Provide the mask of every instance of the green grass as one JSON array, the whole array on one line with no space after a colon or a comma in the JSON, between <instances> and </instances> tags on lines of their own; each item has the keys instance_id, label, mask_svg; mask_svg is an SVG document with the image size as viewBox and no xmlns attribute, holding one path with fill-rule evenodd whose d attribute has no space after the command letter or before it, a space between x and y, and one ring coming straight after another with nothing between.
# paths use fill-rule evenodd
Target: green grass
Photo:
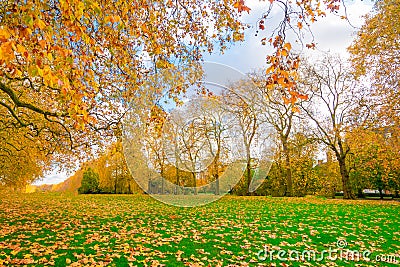
<instances>
[{"instance_id":1,"label":"green grass","mask_svg":"<svg viewBox=\"0 0 400 267\"><path fill-rule=\"evenodd\" d=\"M0 196L0 266L26 265L31 266L160 266L279 266L398 266L399 264L382 263L375 260L376 255L395 255L400 263L400 208L399 202L326 200L321 198L294 198L290 199L262 197L225 197L218 201L205 206L193 208L181 208L165 205L147 196L117 195L81 195L39 194L6 195ZM258 253L265 246L275 250L296 251L311 250L316 251L318 258L324 250L337 249L336 243L338 239L346 240L347 246L342 253L349 250L371 251L370 262L363 259L358 261L342 259L330 260L325 257L323 261L305 260L294 260L282 261L276 258L263 260L258 257Z\"/></svg>"}]
</instances>

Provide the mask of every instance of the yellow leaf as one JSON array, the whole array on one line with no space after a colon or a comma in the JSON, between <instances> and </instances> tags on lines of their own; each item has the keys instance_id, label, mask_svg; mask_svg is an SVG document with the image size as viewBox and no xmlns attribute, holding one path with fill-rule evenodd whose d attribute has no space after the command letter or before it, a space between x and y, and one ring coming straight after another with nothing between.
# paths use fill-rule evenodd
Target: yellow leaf
<instances>
[{"instance_id":1,"label":"yellow leaf","mask_svg":"<svg viewBox=\"0 0 400 267\"><path fill-rule=\"evenodd\" d=\"M297 106L293 106L292 109L293 112L298 113L300 112L300 110Z\"/></svg>"},{"instance_id":2,"label":"yellow leaf","mask_svg":"<svg viewBox=\"0 0 400 267\"><path fill-rule=\"evenodd\" d=\"M47 55L47 59L50 61L53 61L53 57L52 53L48 53Z\"/></svg>"},{"instance_id":3,"label":"yellow leaf","mask_svg":"<svg viewBox=\"0 0 400 267\"><path fill-rule=\"evenodd\" d=\"M274 64L273 66L272 64L266 71L267 74L274 72L275 68Z\"/></svg>"},{"instance_id":4,"label":"yellow leaf","mask_svg":"<svg viewBox=\"0 0 400 267\"><path fill-rule=\"evenodd\" d=\"M20 250L18 249L16 250L14 250L10 253L15 256L15 255L19 253Z\"/></svg>"},{"instance_id":5,"label":"yellow leaf","mask_svg":"<svg viewBox=\"0 0 400 267\"><path fill-rule=\"evenodd\" d=\"M0 28L0 37L4 38L5 39L9 39L10 37L10 35L7 28Z\"/></svg>"},{"instance_id":6,"label":"yellow leaf","mask_svg":"<svg viewBox=\"0 0 400 267\"><path fill-rule=\"evenodd\" d=\"M291 49L291 44L289 43L284 43L286 44L282 47L288 51L292 50Z\"/></svg>"},{"instance_id":7,"label":"yellow leaf","mask_svg":"<svg viewBox=\"0 0 400 267\"><path fill-rule=\"evenodd\" d=\"M35 25L36 27L42 30L46 27L46 25L44 21L40 19L37 19Z\"/></svg>"},{"instance_id":8,"label":"yellow leaf","mask_svg":"<svg viewBox=\"0 0 400 267\"><path fill-rule=\"evenodd\" d=\"M43 40L43 39L39 41L38 42L42 49L44 49L45 48L47 43L46 44L46 40Z\"/></svg>"},{"instance_id":9,"label":"yellow leaf","mask_svg":"<svg viewBox=\"0 0 400 267\"><path fill-rule=\"evenodd\" d=\"M19 53L23 54L25 51L26 53L26 51L25 47L19 44L17 44L16 49L17 47L16 51Z\"/></svg>"},{"instance_id":10,"label":"yellow leaf","mask_svg":"<svg viewBox=\"0 0 400 267\"><path fill-rule=\"evenodd\" d=\"M245 34L236 32L234 33L233 34L233 40L236 41L243 41L244 39L244 35Z\"/></svg>"},{"instance_id":11,"label":"yellow leaf","mask_svg":"<svg viewBox=\"0 0 400 267\"><path fill-rule=\"evenodd\" d=\"M15 47L13 43L14 42L4 42L0 47L0 59L5 59L6 61L10 61L14 59L14 55L13 48Z\"/></svg>"},{"instance_id":12,"label":"yellow leaf","mask_svg":"<svg viewBox=\"0 0 400 267\"><path fill-rule=\"evenodd\" d=\"M297 24L299 29L302 29L303 26L301 22L297 22L299 23Z\"/></svg>"},{"instance_id":13,"label":"yellow leaf","mask_svg":"<svg viewBox=\"0 0 400 267\"><path fill-rule=\"evenodd\" d=\"M13 42L9 41L11 42L6 42L1 45L1 48L5 54L7 53L11 53L10 54L14 52L12 51L14 44L13 46Z\"/></svg>"},{"instance_id":14,"label":"yellow leaf","mask_svg":"<svg viewBox=\"0 0 400 267\"><path fill-rule=\"evenodd\" d=\"M21 77L22 75L22 71L21 71L18 69L16 69L15 72L14 77Z\"/></svg>"},{"instance_id":15,"label":"yellow leaf","mask_svg":"<svg viewBox=\"0 0 400 267\"><path fill-rule=\"evenodd\" d=\"M288 98L284 97L283 98L284 104L286 105L290 103L290 100Z\"/></svg>"},{"instance_id":16,"label":"yellow leaf","mask_svg":"<svg viewBox=\"0 0 400 267\"><path fill-rule=\"evenodd\" d=\"M43 69L42 69L39 67L37 67L37 72L39 76L43 76Z\"/></svg>"}]
</instances>

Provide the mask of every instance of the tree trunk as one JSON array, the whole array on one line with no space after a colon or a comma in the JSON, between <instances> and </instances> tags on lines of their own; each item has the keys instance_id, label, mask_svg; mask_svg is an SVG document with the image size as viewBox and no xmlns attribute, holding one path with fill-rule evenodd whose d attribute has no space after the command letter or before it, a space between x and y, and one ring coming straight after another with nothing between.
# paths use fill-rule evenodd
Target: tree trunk
<instances>
[{"instance_id":1,"label":"tree trunk","mask_svg":"<svg viewBox=\"0 0 400 267\"><path fill-rule=\"evenodd\" d=\"M219 195L220 194L219 181L219 171L218 166L219 152L217 152L217 156L215 157L213 165L214 165L213 170L214 174L213 175L215 179L215 195Z\"/></svg>"},{"instance_id":2,"label":"tree trunk","mask_svg":"<svg viewBox=\"0 0 400 267\"><path fill-rule=\"evenodd\" d=\"M180 179L180 171L178 166L178 162L176 160L175 167L176 165L175 169L176 167L175 171L176 169L175 175L176 181L175 190L174 194L177 195L179 194L178 189L179 189Z\"/></svg>"},{"instance_id":3,"label":"tree trunk","mask_svg":"<svg viewBox=\"0 0 400 267\"><path fill-rule=\"evenodd\" d=\"M215 191L215 195L220 195L219 180L219 176L218 174L216 175L215 186L216 186Z\"/></svg>"},{"instance_id":4,"label":"tree trunk","mask_svg":"<svg viewBox=\"0 0 400 267\"><path fill-rule=\"evenodd\" d=\"M147 190L148 194L152 194L152 185L151 180L148 180L148 192Z\"/></svg>"},{"instance_id":5,"label":"tree trunk","mask_svg":"<svg viewBox=\"0 0 400 267\"><path fill-rule=\"evenodd\" d=\"M117 194L117 189L118 177L118 173L116 168L115 171L115 178L114 182L115 180L114 187L114 194Z\"/></svg>"},{"instance_id":6,"label":"tree trunk","mask_svg":"<svg viewBox=\"0 0 400 267\"><path fill-rule=\"evenodd\" d=\"M354 195L352 192L350 183L350 179L348 171L346 165L344 157L338 156L340 157L337 157L339 164L341 177L342 179L342 183L344 195L344 199L355 199Z\"/></svg>"},{"instance_id":7,"label":"tree trunk","mask_svg":"<svg viewBox=\"0 0 400 267\"><path fill-rule=\"evenodd\" d=\"M247 194L248 196L252 194L250 193L251 177L251 164L250 159L248 159L246 167L246 171L247 187Z\"/></svg>"},{"instance_id":8,"label":"tree trunk","mask_svg":"<svg viewBox=\"0 0 400 267\"><path fill-rule=\"evenodd\" d=\"M194 195L197 195L197 189L196 180L196 176L195 172L192 172L193 182L194 191Z\"/></svg>"},{"instance_id":9,"label":"tree trunk","mask_svg":"<svg viewBox=\"0 0 400 267\"><path fill-rule=\"evenodd\" d=\"M247 187L246 191L246 195L251 195L250 191L251 179L252 181L251 172L251 157L250 146L249 144L247 145L246 146L247 161L246 168L246 187Z\"/></svg>"},{"instance_id":10,"label":"tree trunk","mask_svg":"<svg viewBox=\"0 0 400 267\"><path fill-rule=\"evenodd\" d=\"M165 193L165 183L164 172L164 168L162 165L160 173L161 177L161 194L164 195Z\"/></svg>"},{"instance_id":11,"label":"tree trunk","mask_svg":"<svg viewBox=\"0 0 400 267\"><path fill-rule=\"evenodd\" d=\"M215 186L215 195L220 195L219 180L219 170L218 166L220 153L220 145L218 142L218 148L215 159L214 160L214 168Z\"/></svg>"},{"instance_id":12,"label":"tree trunk","mask_svg":"<svg viewBox=\"0 0 400 267\"><path fill-rule=\"evenodd\" d=\"M357 197L360 198L365 198L363 192L362 188L358 188L357 192L358 190Z\"/></svg>"},{"instance_id":13,"label":"tree trunk","mask_svg":"<svg viewBox=\"0 0 400 267\"><path fill-rule=\"evenodd\" d=\"M378 188L379 193L381 201L382 199L383 201L383 189L382 188Z\"/></svg>"},{"instance_id":14,"label":"tree trunk","mask_svg":"<svg viewBox=\"0 0 400 267\"><path fill-rule=\"evenodd\" d=\"M289 151L287 143L287 140L282 140L283 146L283 150L285 157L285 165L286 181L287 185L286 192L286 196L291 197L293 196L293 189L292 174L290 158Z\"/></svg>"}]
</instances>

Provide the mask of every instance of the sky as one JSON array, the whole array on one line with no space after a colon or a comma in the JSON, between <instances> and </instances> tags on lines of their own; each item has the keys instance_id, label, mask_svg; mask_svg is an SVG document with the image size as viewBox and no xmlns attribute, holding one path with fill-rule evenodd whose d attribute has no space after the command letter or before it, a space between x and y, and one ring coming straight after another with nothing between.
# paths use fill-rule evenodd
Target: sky
<instances>
[{"instance_id":1,"label":"sky","mask_svg":"<svg viewBox=\"0 0 400 267\"><path fill-rule=\"evenodd\" d=\"M318 18L316 22L311 25L311 29L314 36L314 41L317 46L315 50L305 48L300 51L300 47L293 46L297 51L310 57L315 58L323 52L337 53L344 57L348 56L346 49L352 42L357 31L357 28L361 27L364 21L363 16L372 10L373 4L371 1L354 0L356 1L346 1L347 16L351 24L345 20L341 19L339 15L344 15L344 10L341 10L337 16L333 15L327 12L327 16L323 18ZM243 18L243 22L247 23L252 27L245 32L245 42L237 43L223 54L217 53L210 55L206 55L206 60L214 61L220 63L226 64L239 70L245 73L265 67L266 55L272 51L272 48L268 45L263 46L260 40L264 37L269 37L271 33L268 29L268 25L276 25L280 17L277 13L265 22L266 29L263 31L259 31L258 36L255 36L257 28L256 22L262 15L269 5L269 1L261 1L254 0L245 2L251 9L250 14L244 13ZM311 36L306 34L305 38L310 42ZM295 41L293 38L288 41Z\"/></svg>"},{"instance_id":2,"label":"sky","mask_svg":"<svg viewBox=\"0 0 400 267\"><path fill-rule=\"evenodd\" d=\"M264 37L269 37L271 33L270 28L278 22L279 16L276 10L272 10L272 17L265 21L266 30L260 31L255 37L257 28L256 22L262 15L269 5L269 1L248 0L244 2L251 8L250 14L244 13L241 20L251 27L245 31L245 41L233 45L222 54L218 52L205 55L205 60L228 65L244 73L248 73L266 67L266 55L272 51L271 47L262 45L260 40ZM347 16L350 23L340 18L344 11L343 8L337 16L327 13L327 16L319 19L311 25L311 30L314 36L314 42L317 46L315 50L311 50L300 46L294 46L292 47L309 58L316 58L324 52L340 54L344 58L348 57L346 49L352 42L356 33L358 28L363 24L363 16L372 10L373 5L372 1L367 0L363 1L359 0L353 1L346 1ZM71 175L56 169L34 183L35 185L46 184L56 184L62 182ZM310 35L305 35L306 40L310 41ZM294 41L294 39L288 41Z\"/></svg>"}]
</instances>

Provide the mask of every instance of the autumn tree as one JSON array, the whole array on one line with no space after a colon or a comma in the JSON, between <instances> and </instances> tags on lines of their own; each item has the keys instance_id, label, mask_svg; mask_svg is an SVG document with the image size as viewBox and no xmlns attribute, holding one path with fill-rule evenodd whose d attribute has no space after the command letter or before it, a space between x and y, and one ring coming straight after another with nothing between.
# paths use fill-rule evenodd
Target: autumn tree
<instances>
[{"instance_id":1,"label":"autumn tree","mask_svg":"<svg viewBox=\"0 0 400 267\"><path fill-rule=\"evenodd\" d=\"M307 128L310 126L303 122L296 121L293 126L293 130L288 139L288 150L290 151L291 173L293 184L293 196L304 196L308 194L319 194L324 184L321 178L317 174L315 167L315 159L319 150L318 144L315 142L309 134ZM276 196L287 196L287 175L286 156L283 152L282 146L278 145L274 153L272 166L270 171L262 186L257 190L257 194L264 194ZM279 145L279 136L277 139Z\"/></svg>"},{"instance_id":2,"label":"autumn tree","mask_svg":"<svg viewBox=\"0 0 400 267\"><path fill-rule=\"evenodd\" d=\"M294 120L299 111L299 101L307 100L307 96L303 94L295 94L282 89L282 84L271 84L270 79L272 78L258 73L252 73L250 78L259 92L258 97L253 100L258 107L263 111L260 116L260 119L266 121L273 127L277 134L282 151L282 153L285 162L283 166L286 179L286 189L285 196L293 196L292 165L291 161L292 159L290 148L290 138L294 130Z\"/></svg>"},{"instance_id":3,"label":"autumn tree","mask_svg":"<svg viewBox=\"0 0 400 267\"><path fill-rule=\"evenodd\" d=\"M1 3L0 25L0 113L4 119L2 123L10 126L2 131L17 129L28 132L19 138L41 140L43 148L49 148L53 154L63 154L75 151L89 150L95 140L102 140L106 134L112 134L113 127L120 122L128 104L161 93L162 88L152 88L151 94L141 86L146 77L161 69L173 69L179 74L178 64L185 64L189 66L201 59L203 51L212 51L215 45L223 50L228 42L241 40L243 27L238 20L239 16L234 1L191 1L187 2L159 1L120 1L109 3L97 1L27 1L23 4L7 1ZM171 93L177 93L185 88L177 87ZM155 99L145 99L150 102Z\"/></svg>"},{"instance_id":4,"label":"autumn tree","mask_svg":"<svg viewBox=\"0 0 400 267\"><path fill-rule=\"evenodd\" d=\"M96 173L90 168L83 173L83 177L81 182L81 186L78 190L79 193L81 194L94 193L98 193L99 191L99 177L98 173Z\"/></svg>"},{"instance_id":5,"label":"autumn tree","mask_svg":"<svg viewBox=\"0 0 400 267\"><path fill-rule=\"evenodd\" d=\"M349 48L352 64L356 75L371 80L373 97L371 105L376 107L375 110L380 116L374 120L379 120L380 125L386 127L395 125L394 131L397 131L400 124L400 61L400 45L399 41L400 35L400 25L397 23L393 23L393 17L398 17L400 1L395 0L376 1L374 11L367 15L365 23L359 31L353 43Z\"/></svg>"},{"instance_id":6,"label":"autumn tree","mask_svg":"<svg viewBox=\"0 0 400 267\"><path fill-rule=\"evenodd\" d=\"M318 160L318 163L314 166L314 170L317 180L315 193L319 195L323 195L323 196L335 198L336 194L342 187L342 180L339 165L335 157L331 157L331 149L327 148L327 153L326 161ZM350 158L350 156L347 157Z\"/></svg>"},{"instance_id":7,"label":"autumn tree","mask_svg":"<svg viewBox=\"0 0 400 267\"><path fill-rule=\"evenodd\" d=\"M240 152L244 153L246 165L245 170L244 176L245 180L245 193L250 195L250 188L252 173L252 154L251 147L254 142L257 130L258 130L260 123L256 110L248 98L243 95L243 91L244 92L250 88L248 88L240 82L240 84L235 85L235 87L230 89L225 92L224 99L228 112L232 113L235 118L236 129L238 129L240 141L243 142L243 149L245 150Z\"/></svg>"},{"instance_id":8,"label":"autumn tree","mask_svg":"<svg viewBox=\"0 0 400 267\"><path fill-rule=\"evenodd\" d=\"M315 158L317 157L318 147L317 143L308 134L308 129L306 128L310 126L305 123L304 127L299 127L295 130L291 137L289 141L289 148L291 156L291 169L293 181L293 189L294 195L299 196L304 196L308 194L318 194L322 186L323 188L321 181L315 171Z\"/></svg>"},{"instance_id":9,"label":"autumn tree","mask_svg":"<svg viewBox=\"0 0 400 267\"><path fill-rule=\"evenodd\" d=\"M210 172L212 178L210 181L215 182L215 194L220 195L220 185L219 183L221 171L222 173L225 165L229 164L228 155L230 151L228 142L230 138L231 130L234 119L231 113L230 113L222 106L223 104L219 96L214 98L204 99L199 102L200 117L203 121L204 127L202 128L206 131L204 133L208 146L208 150L213 159L208 169Z\"/></svg>"},{"instance_id":10,"label":"autumn tree","mask_svg":"<svg viewBox=\"0 0 400 267\"><path fill-rule=\"evenodd\" d=\"M355 158L359 164L354 174L359 180L363 177L370 186L378 187L381 193L383 187L398 190L398 162L400 146L398 135L400 124L400 70L400 46L399 42L400 30L398 23L393 23L393 17L398 15L400 2L396 0L376 2L373 12L366 16L366 20L350 48L351 60L355 74L363 79L371 80L371 91L370 96L363 109L354 116L360 117L362 112L369 114L364 123L364 129L356 128L352 136L357 140L359 136L353 136L358 134L366 138L362 141L369 140L362 149L356 142L354 145L357 152Z\"/></svg>"},{"instance_id":11,"label":"autumn tree","mask_svg":"<svg viewBox=\"0 0 400 267\"><path fill-rule=\"evenodd\" d=\"M270 126L263 117L264 110L261 103L263 97L259 90L257 91L253 82L249 79L245 79L230 85L223 93L223 107L233 116L232 125L232 142L237 142L234 146L239 156L245 163L245 170L242 183L244 187L245 194L249 195L253 192L252 183L253 172L259 167L259 164L269 164L264 160L269 159L271 149L271 142L274 138Z\"/></svg>"},{"instance_id":12,"label":"autumn tree","mask_svg":"<svg viewBox=\"0 0 400 267\"><path fill-rule=\"evenodd\" d=\"M26 184L33 182L43 176L45 174L43 165L48 163L45 161L41 161L35 158L32 158L32 154L28 154L28 151L21 151L19 152L14 152L13 156L9 158L8 157L4 157L0 159L0 167L1 171L0 178L0 186L8 187L14 190L19 190L25 188Z\"/></svg>"},{"instance_id":13,"label":"autumn tree","mask_svg":"<svg viewBox=\"0 0 400 267\"><path fill-rule=\"evenodd\" d=\"M194 194L197 194L197 176L200 172L205 170L211 163L213 159L213 155L212 151L214 148L210 143L210 139L205 138L208 131L208 126L200 111L201 100L194 99L185 104L182 108L177 110L171 114L171 123L175 124L175 128L177 129L177 137L176 144L178 147L179 155L177 159L179 162L179 168L187 171L192 174L192 181L191 185L194 190Z\"/></svg>"},{"instance_id":14,"label":"autumn tree","mask_svg":"<svg viewBox=\"0 0 400 267\"><path fill-rule=\"evenodd\" d=\"M392 190L397 193L400 189L399 169L398 156L398 148L395 144L398 138L397 133L393 133L386 131L382 131L379 129L373 129L361 127L357 127L348 133L349 143L352 149L352 165L353 169L351 173L350 173L356 183L357 189L361 190L367 188L378 189L383 198L383 190Z\"/></svg>"},{"instance_id":15,"label":"autumn tree","mask_svg":"<svg viewBox=\"0 0 400 267\"><path fill-rule=\"evenodd\" d=\"M164 174L166 179L172 182L175 186L173 190L174 194L179 194L180 192L179 187L187 183L188 178L184 170L181 170L181 164L180 166L181 158L179 139L179 126L175 123L169 123L170 118L168 118L162 130L163 148L165 155L166 160L170 166L167 166L166 171Z\"/></svg>"},{"instance_id":16,"label":"autumn tree","mask_svg":"<svg viewBox=\"0 0 400 267\"><path fill-rule=\"evenodd\" d=\"M117 141L104 148L96 157L81 164L80 169L74 174L83 177L84 171L90 169L98 175L98 192L101 193L129 193L128 194L141 192L141 190L131 174L126 163L126 162L121 141Z\"/></svg>"},{"instance_id":17,"label":"autumn tree","mask_svg":"<svg viewBox=\"0 0 400 267\"><path fill-rule=\"evenodd\" d=\"M104 178L101 182L102 188L104 192L115 193L130 193L137 192L138 190L137 186L128 168L123 150L122 141L118 141L110 145L103 155L104 160L102 160L103 164L102 168L105 168L104 173Z\"/></svg>"},{"instance_id":18,"label":"autumn tree","mask_svg":"<svg viewBox=\"0 0 400 267\"><path fill-rule=\"evenodd\" d=\"M163 129L166 118L166 113L160 106L154 105L150 112L151 113L148 119L146 127L146 131L145 146L147 149L148 160L160 174L161 178L161 194L165 194L165 183L164 179L165 175L165 171L167 163L167 158L166 151L164 147L165 142L167 142L163 135Z\"/></svg>"},{"instance_id":19,"label":"autumn tree","mask_svg":"<svg viewBox=\"0 0 400 267\"><path fill-rule=\"evenodd\" d=\"M349 175L349 167L347 163L347 159L350 149L345 136L348 129L351 114L351 110L354 104L359 102L361 95L357 87L357 83L346 64L339 57L328 56L314 64L309 64L302 72L303 75L301 84L309 93L310 101L301 103L302 112L306 114L314 126L313 131L314 138L328 147L334 154L339 165L344 195L344 198L349 199L354 198Z\"/></svg>"}]
</instances>

